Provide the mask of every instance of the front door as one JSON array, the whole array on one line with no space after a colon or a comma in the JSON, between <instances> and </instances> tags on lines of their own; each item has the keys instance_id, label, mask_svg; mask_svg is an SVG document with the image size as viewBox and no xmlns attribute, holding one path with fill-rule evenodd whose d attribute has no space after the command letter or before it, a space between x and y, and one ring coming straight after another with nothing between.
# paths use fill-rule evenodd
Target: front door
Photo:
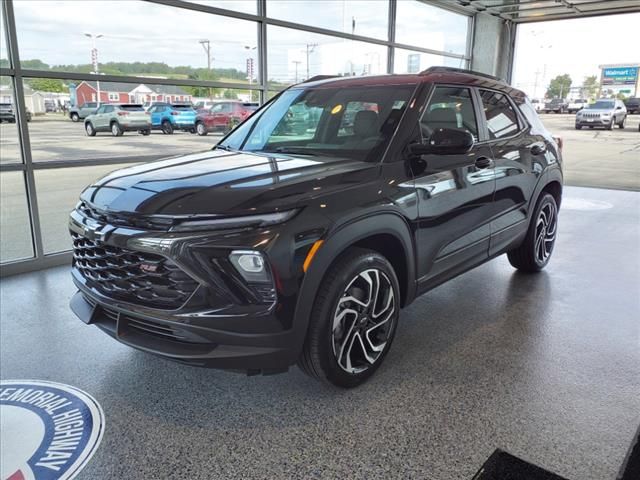
<instances>
[{"instance_id":1,"label":"front door","mask_svg":"<svg viewBox=\"0 0 640 480\"><path fill-rule=\"evenodd\" d=\"M465 154L441 155L430 154L421 156L420 169L414 169L415 185L418 198L418 292L426 290L455 274L482 262L487 259L491 232L490 227L495 180L492 152L488 145L478 144ZM480 109L470 87L438 85L433 89L421 117L420 128L423 142L428 142L429 137L436 129L443 128L467 130L478 142Z\"/></svg>"}]
</instances>

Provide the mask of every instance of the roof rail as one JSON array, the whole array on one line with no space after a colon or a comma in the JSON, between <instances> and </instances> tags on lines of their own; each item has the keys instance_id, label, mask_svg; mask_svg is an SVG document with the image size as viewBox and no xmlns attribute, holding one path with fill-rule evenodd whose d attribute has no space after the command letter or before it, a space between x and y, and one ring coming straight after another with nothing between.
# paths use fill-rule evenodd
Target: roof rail
<instances>
[{"instance_id":1,"label":"roof rail","mask_svg":"<svg viewBox=\"0 0 640 480\"><path fill-rule=\"evenodd\" d=\"M299 83L306 83L323 80L334 78L340 78L340 76L336 75L316 75L314 76L309 78Z\"/></svg>"},{"instance_id":2,"label":"roof rail","mask_svg":"<svg viewBox=\"0 0 640 480\"><path fill-rule=\"evenodd\" d=\"M435 73L446 73L450 72L465 73L483 77L503 82L505 82L505 80L499 77L480 72L475 71L466 69L450 67L442 66L432 66L423 71L418 74L421 75L425 75Z\"/></svg>"}]
</instances>

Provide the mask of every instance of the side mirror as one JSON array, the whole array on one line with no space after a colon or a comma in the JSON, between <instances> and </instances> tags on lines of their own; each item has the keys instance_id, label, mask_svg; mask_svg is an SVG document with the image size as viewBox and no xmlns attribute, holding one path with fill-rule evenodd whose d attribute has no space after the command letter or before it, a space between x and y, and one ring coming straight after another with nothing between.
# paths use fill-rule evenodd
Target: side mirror
<instances>
[{"instance_id":1,"label":"side mirror","mask_svg":"<svg viewBox=\"0 0 640 480\"><path fill-rule=\"evenodd\" d=\"M618 106L617 105L616 110L621 110L622 108L622 106Z\"/></svg>"},{"instance_id":2,"label":"side mirror","mask_svg":"<svg viewBox=\"0 0 640 480\"><path fill-rule=\"evenodd\" d=\"M409 145L409 151L412 155L417 156L428 154L453 155L458 154L465 154L471 149L474 143L473 136L468 132L463 130L444 128L437 128L425 143L414 143Z\"/></svg>"}]
</instances>

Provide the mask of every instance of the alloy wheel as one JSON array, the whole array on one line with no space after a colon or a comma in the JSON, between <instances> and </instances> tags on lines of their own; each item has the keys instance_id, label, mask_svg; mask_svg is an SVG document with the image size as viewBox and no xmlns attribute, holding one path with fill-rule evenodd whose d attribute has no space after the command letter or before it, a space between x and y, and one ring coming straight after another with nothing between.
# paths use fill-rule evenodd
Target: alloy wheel
<instances>
[{"instance_id":1,"label":"alloy wheel","mask_svg":"<svg viewBox=\"0 0 640 480\"><path fill-rule=\"evenodd\" d=\"M536 224L535 256L536 260L540 265L544 265L551 254L555 240L557 231L557 213L556 206L551 203L546 203L540 211Z\"/></svg>"},{"instance_id":2,"label":"alloy wheel","mask_svg":"<svg viewBox=\"0 0 640 480\"><path fill-rule=\"evenodd\" d=\"M385 273L377 269L369 269L360 273L347 284L335 310L332 327L332 342L334 355L339 366L345 371L352 374L361 373L375 364L382 354L393 331L393 324L397 307L392 283Z\"/></svg>"}]
</instances>

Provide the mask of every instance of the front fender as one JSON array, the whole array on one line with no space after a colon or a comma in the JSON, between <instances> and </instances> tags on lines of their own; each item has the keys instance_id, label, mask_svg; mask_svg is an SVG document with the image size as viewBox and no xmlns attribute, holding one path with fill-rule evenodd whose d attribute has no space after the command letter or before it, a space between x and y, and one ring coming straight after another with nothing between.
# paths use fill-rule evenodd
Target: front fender
<instances>
[{"instance_id":1,"label":"front fender","mask_svg":"<svg viewBox=\"0 0 640 480\"><path fill-rule=\"evenodd\" d=\"M393 235L401 244L405 254L406 270L406 278L398 280L406 282L405 306L415 298L415 247L411 231L406 221L401 215L389 212L373 215L358 219L332 229L314 258L302 281L295 310L294 332L296 349L295 354L297 359L301 351L307 331L309 320L319 287L327 271L337 257L352 245L371 236L383 234Z\"/></svg>"}]
</instances>

